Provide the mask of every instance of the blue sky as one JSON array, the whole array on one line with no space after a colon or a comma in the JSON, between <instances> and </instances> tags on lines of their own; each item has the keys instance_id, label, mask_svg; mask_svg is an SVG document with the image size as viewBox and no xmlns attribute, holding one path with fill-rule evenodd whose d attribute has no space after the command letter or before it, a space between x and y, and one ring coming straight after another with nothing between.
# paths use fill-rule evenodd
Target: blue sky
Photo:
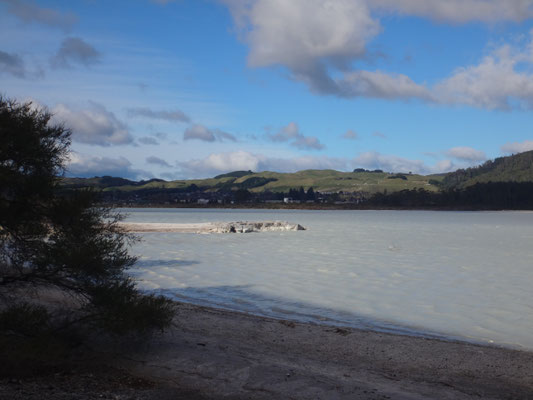
<instances>
[{"instance_id":1,"label":"blue sky","mask_svg":"<svg viewBox=\"0 0 533 400\"><path fill-rule=\"evenodd\" d=\"M475 165L491 158L533 149L533 0L113 0L41 1L23 0L0 0L0 91L4 96L46 107L54 113L54 120L73 129L73 144L67 173L72 176L114 175L135 179L157 178L172 179L207 177L234 170L270 170L286 172L312 168L346 170L362 168L430 174Z\"/></svg>"}]
</instances>

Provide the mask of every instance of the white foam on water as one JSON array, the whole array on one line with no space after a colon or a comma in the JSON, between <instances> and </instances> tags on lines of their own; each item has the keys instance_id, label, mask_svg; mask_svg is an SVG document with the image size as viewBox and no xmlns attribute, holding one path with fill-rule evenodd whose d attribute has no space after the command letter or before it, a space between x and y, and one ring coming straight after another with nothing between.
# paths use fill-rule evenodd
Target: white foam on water
<instances>
[{"instance_id":1,"label":"white foam on water","mask_svg":"<svg viewBox=\"0 0 533 400\"><path fill-rule=\"evenodd\" d=\"M185 301L283 318L413 333L431 334L533 350L533 298L531 291L533 280L533 213L517 212L331 211L253 210L128 209L128 222L193 223L245 220L283 220L303 225L307 231L211 235L179 233L142 233L143 242L134 246L133 252L143 257L132 272L144 290L158 291Z\"/></svg>"}]
</instances>

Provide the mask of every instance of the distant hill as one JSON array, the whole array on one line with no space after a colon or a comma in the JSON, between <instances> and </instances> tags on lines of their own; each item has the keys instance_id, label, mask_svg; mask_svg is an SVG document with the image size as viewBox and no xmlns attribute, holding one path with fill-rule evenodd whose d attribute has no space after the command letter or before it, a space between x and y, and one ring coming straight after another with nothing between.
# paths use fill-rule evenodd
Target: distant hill
<instances>
[{"instance_id":1,"label":"distant hill","mask_svg":"<svg viewBox=\"0 0 533 400\"><path fill-rule=\"evenodd\" d=\"M85 178L64 178L63 185L70 188L93 187L105 191L125 191L156 190L167 189L177 191L196 191L213 192L223 190L232 191L243 189L258 193L266 191L277 192L287 192L291 189L303 187L306 191L312 187L315 191L326 192L363 192L371 194L386 191L390 192L422 188L431 191L438 191L438 184L444 176L426 176L414 174L388 173L377 171L356 170L358 172L341 172L333 170L305 170L293 173L281 173L268 171L256 173L249 171L236 171L206 179L166 181L154 179L149 181L136 182L121 178L103 177Z\"/></svg>"},{"instance_id":2,"label":"distant hill","mask_svg":"<svg viewBox=\"0 0 533 400\"><path fill-rule=\"evenodd\" d=\"M103 177L83 178L62 178L61 184L65 187L70 188L76 188L91 187L103 189L110 187L135 186L143 186L155 182L165 182L164 180L158 179L152 179L138 182L130 180L124 178L107 176L101 176Z\"/></svg>"},{"instance_id":3,"label":"distant hill","mask_svg":"<svg viewBox=\"0 0 533 400\"><path fill-rule=\"evenodd\" d=\"M444 189L462 189L479 183L498 182L533 182L533 150L528 152L520 153L512 156L502 157L487 161L483 164L477 167L462 169L456 171L448 174L443 178L441 184Z\"/></svg>"}]
</instances>

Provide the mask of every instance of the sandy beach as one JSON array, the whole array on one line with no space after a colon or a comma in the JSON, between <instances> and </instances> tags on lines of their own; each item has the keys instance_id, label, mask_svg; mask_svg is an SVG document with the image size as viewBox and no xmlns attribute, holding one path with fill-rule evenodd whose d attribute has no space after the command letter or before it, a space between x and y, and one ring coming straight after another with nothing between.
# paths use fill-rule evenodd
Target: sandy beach
<instances>
[{"instance_id":1,"label":"sandy beach","mask_svg":"<svg viewBox=\"0 0 533 400\"><path fill-rule=\"evenodd\" d=\"M213 399L472 399L533 399L533 353L502 348L482 346L461 342L453 342L278 320L181 303L175 327L163 336L155 338L149 347L125 358L121 353L116 354L117 367L124 368L133 374L169 387L176 387Z\"/></svg>"},{"instance_id":2,"label":"sandy beach","mask_svg":"<svg viewBox=\"0 0 533 400\"><path fill-rule=\"evenodd\" d=\"M92 352L66 368L48 368L41 374L14 379L7 377L0 379L0 399L42 399L43 393L51 400L108 398L117 399L182 399L195 400L220 399L450 399L533 399L533 353L489 346L398 335L281 320L187 304L179 303L179 310L173 327L164 334L156 335L147 343L119 340L112 343L95 340Z\"/></svg>"}]
</instances>

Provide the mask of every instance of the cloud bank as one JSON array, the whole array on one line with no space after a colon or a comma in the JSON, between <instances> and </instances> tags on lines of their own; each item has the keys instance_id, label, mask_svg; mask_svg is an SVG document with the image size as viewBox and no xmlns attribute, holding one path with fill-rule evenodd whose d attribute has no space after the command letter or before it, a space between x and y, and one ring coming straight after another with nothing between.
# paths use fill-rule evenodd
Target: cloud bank
<instances>
[{"instance_id":1,"label":"cloud bank","mask_svg":"<svg viewBox=\"0 0 533 400\"><path fill-rule=\"evenodd\" d=\"M470 162L478 162L486 160L487 158L486 154L482 151L469 147L456 147L449 149L446 153L447 156L460 160Z\"/></svg>"},{"instance_id":2,"label":"cloud bank","mask_svg":"<svg viewBox=\"0 0 533 400\"><path fill-rule=\"evenodd\" d=\"M66 172L67 176L81 177L108 176L117 176L129 179L137 180L143 178L152 177L150 173L132 168L131 162L124 157L114 158L93 156L72 152L69 156L70 160L67 165Z\"/></svg>"},{"instance_id":3,"label":"cloud bank","mask_svg":"<svg viewBox=\"0 0 533 400\"><path fill-rule=\"evenodd\" d=\"M514 154L523 152L533 150L533 140L526 140L522 142L510 142L505 144L501 146L501 151L504 153L510 154Z\"/></svg>"},{"instance_id":4,"label":"cloud bank","mask_svg":"<svg viewBox=\"0 0 533 400\"><path fill-rule=\"evenodd\" d=\"M72 137L73 141L94 145L105 146L131 144L133 139L126 125L121 121L111 112L101 105L96 103L91 103L88 109L77 110L63 104L59 104L52 109L54 123L64 124L72 130Z\"/></svg>"},{"instance_id":5,"label":"cloud bank","mask_svg":"<svg viewBox=\"0 0 533 400\"><path fill-rule=\"evenodd\" d=\"M456 169L457 165L449 160L442 160L433 165L428 165L420 160L412 160L392 155L386 155L376 152L365 152L352 159L321 156L308 156L289 158L279 158L240 150L234 152L214 153L202 159L195 159L177 163L185 176L200 178L212 177L218 174L238 170L289 172L295 172L308 169L331 169L345 171L350 171L361 166L368 169L381 169L388 172L410 172L422 174L448 172Z\"/></svg>"}]
</instances>

